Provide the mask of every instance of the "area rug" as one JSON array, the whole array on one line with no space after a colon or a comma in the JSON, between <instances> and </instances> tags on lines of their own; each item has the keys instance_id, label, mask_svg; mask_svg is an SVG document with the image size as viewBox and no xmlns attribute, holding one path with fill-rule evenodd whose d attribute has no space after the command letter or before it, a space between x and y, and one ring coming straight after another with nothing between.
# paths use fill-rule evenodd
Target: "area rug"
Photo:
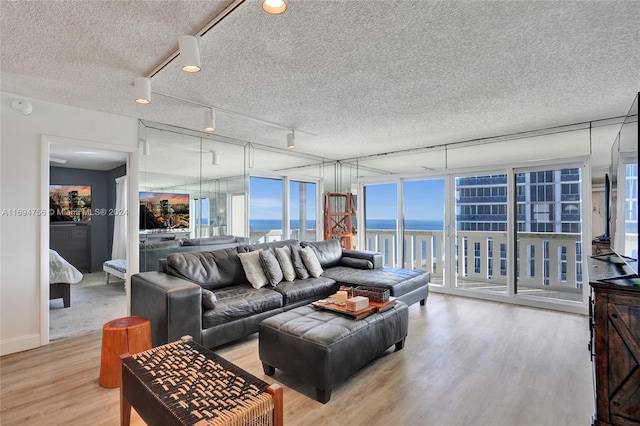
<instances>
[{"instance_id":1,"label":"area rug","mask_svg":"<svg viewBox=\"0 0 640 426\"><path fill-rule=\"evenodd\" d=\"M105 323L113 319L127 316L126 301L126 295L123 281L111 279L107 286L104 272L85 273L81 282L71 285L71 302L70 307L64 309L62 299L50 300L50 341L86 333L91 331L100 330Z\"/></svg>"}]
</instances>

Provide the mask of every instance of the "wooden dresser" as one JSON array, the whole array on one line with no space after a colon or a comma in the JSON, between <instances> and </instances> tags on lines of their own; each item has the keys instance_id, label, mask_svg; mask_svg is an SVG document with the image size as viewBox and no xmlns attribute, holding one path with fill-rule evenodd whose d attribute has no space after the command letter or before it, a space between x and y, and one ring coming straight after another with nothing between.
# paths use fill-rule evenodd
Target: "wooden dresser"
<instances>
[{"instance_id":1,"label":"wooden dresser","mask_svg":"<svg viewBox=\"0 0 640 426\"><path fill-rule=\"evenodd\" d=\"M626 266L618 255L595 256L590 259L591 279L590 315L591 341L589 346L594 364L596 407L596 412L593 419L593 425L640 425L640 277L633 275L632 269Z\"/></svg>"},{"instance_id":2,"label":"wooden dresser","mask_svg":"<svg viewBox=\"0 0 640 426\"><path fill-rule=\"evenodd\" d=\"M62 257L83 273L87 273L91 272L91 226L84 222L58 222L50 224L50 248L57 251Z\"/></svg>"}]
</instances>

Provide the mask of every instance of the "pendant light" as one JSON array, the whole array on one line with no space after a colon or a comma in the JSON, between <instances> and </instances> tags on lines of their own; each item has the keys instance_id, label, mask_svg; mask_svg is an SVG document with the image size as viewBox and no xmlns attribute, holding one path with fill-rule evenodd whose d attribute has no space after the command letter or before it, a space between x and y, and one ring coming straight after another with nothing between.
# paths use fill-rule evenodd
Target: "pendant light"
<instances>
[{"instance_id":1,"label":"pendant light","mask_svg":"<svg viewBox=\"0 0 640 426\"><path fill-rule=\"evenodd\" d=\"M295 149L295 134L293 130L288 134L287 135L287 148L291 150Z\"/></svg>"},{"instance_id":2,"label":"pendant light","mask_svg":"<svg viewBox=\"0 0 640 426\"><path fill-rule=\"evenodd\" d=\"M206 109L204 113L204 131L207 132L214 132L215 130L215 115L212 109Z\"/></svg>"},{"instance_id":3,"label":"pendant light","mask_svg":"<svg viewBox=\"0 0 640 426\"><path fill-rule=\"evenodd\" d=\"M135 102L146 105L151 103L151 79L144 77L135 77L134 82Z\"/></svg>"},{"instance_id":4,"label":"pendant light","mask_svg":"<svg viewBox=\"0 0 640 426\"><path fill-rule=\"evenodd\" d=\"M145 140L141 140L143 151L143 155L146 156L150 155L150 144L149 142Z\"/></svg>"},{"instance_id":5,"label":"pendant light","mask_svg":"<svg viewBox=\"0 0 640 426\"><path fill-rule=\"evenodd\" d=\"M180 57L183 71L191 73L199 72L201 70L200 49L200 40L194 36L188 35L179 36L179 45Z\"/></svg>"}]
</instances>

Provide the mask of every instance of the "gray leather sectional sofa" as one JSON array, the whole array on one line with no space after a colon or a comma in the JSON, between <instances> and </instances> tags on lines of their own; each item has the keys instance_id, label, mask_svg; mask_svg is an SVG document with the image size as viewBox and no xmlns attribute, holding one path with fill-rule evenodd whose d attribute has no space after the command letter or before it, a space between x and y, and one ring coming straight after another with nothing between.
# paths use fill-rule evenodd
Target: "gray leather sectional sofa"
<instances>
[{"instance_id":1,"label":"gray leather sectional sofa","mask_svg":"<svg viewBox=\"0 0 640 426\"><path fill-rule=\"evenodd\" d=\"M208 251L234 247L240 244L245 244L249 242L248 238L229 236L216 236L205 238L196 239L178 238L172 236L171 238L145 241L141 241L139 247L140 271L158 271L158 262L171 254L179 252Z\"/></svg>"},{"instance_id":2,"label":"gray leather sectional sofa","mask_svg":"<svg viewBox=\"0 0 640 426\"><path fill-rule=\"evenodd\" d=\"M390 294L409 305L419 302L424 305L428 295L429 273L424 271L382 267L382 254L374 252L342 250L337 240L310 242L289 240L255 245L239 245L235 247L210 251L175 253L160 261L159 271L143 272L132 276L131 287L131 313L151 320L153 347L177 340L184 335L191 335L196 341L209 348L213 348L257 332L261 321L276 314L304 305L333 294L342 285L356 286L365 285L390 289ZM319 277L300 278L300 274L292 281L282 281L275 286L269 285L255 289L248 281L239 254L259 250L270 250L288 245L296 264L295 258L301 247L311 246L323 270Z\"/></svg>"}]
</instances>

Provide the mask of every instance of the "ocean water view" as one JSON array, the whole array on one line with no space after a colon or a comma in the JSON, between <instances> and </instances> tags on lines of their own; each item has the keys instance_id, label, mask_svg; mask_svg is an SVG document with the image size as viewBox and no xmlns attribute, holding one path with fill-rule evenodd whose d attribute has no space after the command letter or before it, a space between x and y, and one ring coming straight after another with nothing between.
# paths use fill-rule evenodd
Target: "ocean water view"
<instances>
[{"instance_id":1,"label":"ocean water view","mask_svg":"<svg viewBox=\"0 0 640 426\"><path fill-rule=\"evenodd\" d=\"M405 229L410 230L443 230L443 220L405 220ZM251 219L250 226L252 232L276 230L282 229L282 221L275 219ZM392 230L396 228L396 221L389 219L375 219L366 221L366 229ZM299 220L291 220L291 229L299 229ZM307 229L315 229L315 220L307 220Z\"/></svg>"},{"instance_id":2,"label":"ocean water view","mask_svg":"<svg viewBox=\"0 0 640 426\"><path fill-rule=\"evenodd\" d=\"M279 230L283 228L282 224L282 220L272 219L250 219L250 230L253 232ZM290 225L291 229L300 229L300 220L292 220ZM307 220L307 229L315 229L315 220Z\"/></svg>"}]
</instances>

